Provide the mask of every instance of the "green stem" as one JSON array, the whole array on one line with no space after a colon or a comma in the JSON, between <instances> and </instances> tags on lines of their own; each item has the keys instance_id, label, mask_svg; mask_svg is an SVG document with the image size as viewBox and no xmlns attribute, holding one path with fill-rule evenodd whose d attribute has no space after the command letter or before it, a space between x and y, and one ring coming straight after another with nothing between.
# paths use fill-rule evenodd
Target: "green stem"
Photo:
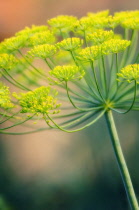
<instances>
[{"instance_id":1,"label":"green stem","mask_svg":"<svg viewBox=\"0 0 139 210\"><path fill-rule=\"evenodd\" d=\"M104 84L105 92L107 93L108 92L107 89L107 82L106 71L104 59L104 56L101 57L102 61L102 68L104 76L103 75L104 79Z\"/></svg>"},{"instance_id":2,"label":"green stem","mask_svg":"<svg viewBox=\"0 0 139 210\"><path fill-rule=\"evenodd\" d=\"M18 51L19 53L31 67L44 78L45 76L46 78L46 75L42 73L29 61L26 57L27 56L23 56L25 55L19 50Z\"/></svg>"},{"instance_id":3,"label":"green stem","mask_svg":"<svg viewBox=\"0 0 139 210\"><path fill-rule=\"evenodd\" d=\"M111 138L112 143L113 147L117 162L122 178L125 188L129 202L130 206L132 210L139 210L138 204L137 201L133 187L129 172L125 161L123 153L121 147L119 139L116 128L112 113L110 110L105 113L106 120L108 127Z\"/></svg>"},{"instance_id":4,"label":"green stem","mask_svg":"<svg viewBox=\"0 0 139 210\"><path fill-rule=\"evenodd\" d=\"M50 63L49 63L47 59L44 59L44 60L50 69L52 70L53 68Z\"/></svg>"},{"instance_id":5,"label":"green stem","mask_svg":"<svg viewBox=\"0 0 139 210\"><path fill-rule=\"evenodd\" d=\"M75 108L81 111L87 111L96 110L96 107L95 107L84 109L77 106L75 104L71 98L69 91L68 84L66 80L65 84L66 88L66 92L69 100L73 106Z\"/></svg>"},{"instance_id":6,"label":"green stem","mask_svg":"<svg viewBox=\"0 0 139 210\"><path fill-rule=\"evenodd\" d=\"M121 114L125 114L129 112L133 107L135 103L137 90L137 82L135 79L134 83L135 82L134 90L134 94L132 102L130 106L126 111L122 112L117 110L117 111L115 109L113 109L117 112Z\"/></svg>"},{"instance_id":7,"label":"green stem","mask_svg":"<svg viewBox=\"0 0 139 210\"><path fill-rule=\"evenodd\" d=\"M96 75L94 68L94 66L93 61L90 61L90 63L94 76L95 83L99 94L103 101L105 102L105 100L100 90L99 86Z\"/></svg>"},{"instance_id":8,"label":"green stem","mask_svg":"<svg viewBox=\"0 0 139 210\"><path fill-rule=\"evenodd\" d=\"M104 109L101 113L100 111L100 113L95 119L84 126L75 130L70 130L62 129L64 128L60 126L49 116L51 115L46 114L48 115L46 115L49 119L56 127L57 128L61 130L62 131L64 131L68 133L72 133L75 132L80 131L90 126L96 122L104 115L105 111ZM45 116L44 114L44 119L47 120Z\"/></svg>"}]
</instances>

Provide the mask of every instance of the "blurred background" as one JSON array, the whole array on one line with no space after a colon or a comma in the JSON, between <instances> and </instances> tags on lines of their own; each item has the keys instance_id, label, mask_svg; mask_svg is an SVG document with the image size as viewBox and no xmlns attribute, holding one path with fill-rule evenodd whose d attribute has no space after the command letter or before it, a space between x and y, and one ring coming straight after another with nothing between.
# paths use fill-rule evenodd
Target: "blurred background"
<instances>
[{"instance_id":1,"label":"blurred background","mask_svg":"<svg viewBox=\"0 0 139 210\"><path fill-rule=\"evenodd\" d=\"M22 136L12 136L8 135L0 136L0 192L1 196L0 203L0 209L5 210L84 210L129 210L124 189L112 149L110 140L104 118L89 128L80 132L72 134L68 134L57 131L50 131ZM110 0L57 0L0 0L0 40L13 36L15 32L22 29L26 26L46 24L46 20L61 14L74 15L79 17L83 16L88 12L96 12L101 10L110 9L111 13L122 10L130 10L139 9L139 2L136 0L118 0L114 1ZM131 112L124 116L115 115L116 124L118 128L122 146L125 155L136 193L139 200L139 169L138 165L139 159L139 137L138 139L139 131L139 113ZM8 206L3 203L8 203Z\"/></svg>"}]
</instances>

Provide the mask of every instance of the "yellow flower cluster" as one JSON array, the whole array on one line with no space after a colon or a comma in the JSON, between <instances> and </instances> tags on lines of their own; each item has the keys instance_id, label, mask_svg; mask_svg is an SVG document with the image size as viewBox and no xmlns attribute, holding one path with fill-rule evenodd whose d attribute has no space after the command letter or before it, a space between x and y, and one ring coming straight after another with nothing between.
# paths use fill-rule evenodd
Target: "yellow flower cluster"
<instances>
[{"instance_id":1,"label":"yellow flower cluster","mask_svg":"<svg viewBox=\"0 0 139 210\"><path fill-rule=\"evenodd\" d=\"M25 35L21 36L13 37L3 40L5 41L1 42L1 45L0 43L2 50L3 48L3 53L13 53L18 50L24 48L26 45L26 41L27 43L28 37Z\"/></svg>"},{"instance_id":2,"label":"yellow flower cluster","mask_svg":"<svg viewBox=\"0 0 139 210\"><path fill-rule=\"evenodd\" d=\"M44 31L36 33L30 37L29 41L28 39L29 46L33 46L45 44L52 44L56 41L55 37L52 32L51 33L48 29L47 31Z\"/></svg>"},{"instance_id":3,"label":"yellow flower cluster","mask_svg":"<svg viewBox=\"0 0 139 210\"><path fill-rule=\"evenodd\" d=\"M136 18L139 17L139 10L132 10L134 11L130 10L132 11L126 11L116 12L114 15L114 17L118 18L121 24L124 20L132 18Z\"/></svg>"},{"instance_id":4,"label":"yellow flower cluster","mask_svg":"<svg viewBox=\"0 0 139 210\"><path fill-rule=\"evenodd\" d=\"M136 30L138 30L139 28L139 17L137 18L130 18L123 21L122 26L125 28Z\"/></svg>"},{"instance_id":5,"label":"yellow flower cluster","mask_svg":"<svg viewBox=\"0 0 139 210\"><path fill-rule=\"evenodd\" d=\"M77 57L77 59L78 59L85 62L97 60L102 54L101 50L101 46L95 45L97 46L93 46L82 49L79 53Z\"/></svg>"},{"instance_id":6,"label":"yellow flower cluster","mask_svg":"<svg viewBox=\"0 0 139 210\"><path fill-rule=\"evenodd\" d=\"M106 55L109 54L114 53L118 53L125 50L131 43L131 41L125 40L115 39L111 39L105 42L101 45L102 49L102 53Z\"/></svg>"},{"instance_id":7,"label":"yellow flower cluster","mask_svg":"<svg viewBox=\"0 0 139 210\"><path fill-rule=\"evenodd\" d=\"M26 27L22 30L18 32L15 34L16 36L25 35L28 37L30 37L36 33L41 32L47 31L48 29L49 28L45 25L38 26L34 25L31 26L33 27Z\"/></svg>"},{"instance_id":8,"label":"yellow flower cluster","mask_svg":"<svg viewBox=\"0 0 139 210\"><path fill-rule=\"evenodd\" d=\"M139 83L139 64L133 64L129 65L121 69L120 73L117 74L117 76L125 80L130 83L131 83L131 82L136 80L137 83Z\"/></svg>"},{"instance_id":9,"label":"yellow flower cluster","mask_svg":"<svg viewBox=\"0 0 139 210\"><path fill-rule=\"evenodd\" d=\"M113 38L114 36L114 32L112 30L108 31L100 29L97 30L97 31L93 33L88 35L87 38L88 41L93 41L93 43L94 45L101 44L105 41L106 41Z\"/></svg>"},{"instance_id":10,"label":"yellow flower cluster","mask_svg":"<svg viewBox=\"0 0 139 210\"><path fill-rule=\"evenodd\" d=\"M84 33L86 31L93 31L94 29L93 30L92 25L91 18L89 17L82 17L81 19L76 21L73 26L74 26L73 29L74 32L80 34L80 33Z\"/></svg>"},{"instance_id":11,"label":"yellow flower cluster","mask_svg":"<svg viewBox=\"0 0 139 210\"><path fill-rule=\"evenodd\" d=\"M58 79L58 81L54 79L49 78L49 80L53 82L54 83L58 84L64 81L67 81L65 82L69 81L80 80L85 74L84 70L81 70L79 67L75 66L68 65L66 66L56 66L53 70L49 71L49 74L54 78Z\"/></svg>"},{"instance_id":12,"label":"yellow flower cluster","mask_svg":"<svg viewBox=\"0 0 139 210\"><path fill-rule=\"evenodd\" d=\"M102 11L101 11L94 13L91 12L87 13L88 16L93 18L96 17L100 18L103 17L107 17L109 14L109 10L104 10Z\"/></svg>"},{"instance_id":13,"label":"yellow flower cluster","mask_svg":"<svg viewBox=\"0 0 139 210\"><path fill-rule=\"evenodd\" d=\"M12 55L11 55L5 53L1 54L0 55L0 69L4 69L9 70L13 68L18 64L18 60Z\"/></svg>"},{"instance_id":14,"label":"yellow flower cluster","mask_svg":"<svg viewBox=\"0 0 139 210\"><path fill-rule=\"evenodd\" d=\"M36 46L29 51L28 54L29 55L33 57L35 57L43 59L49 58L51 57L56 53L57 49L54 45L44 44L42 45L40 45Z\"/></svg>"},{"instance_id":15,"label":"yellow flower cluster","mask_svg":"<svg viewBox=\"0 0 139 210\"><path fill-rule=\"evenodd\" d=\"M128 11L116 12L114 15L115 18L119 19L119 24L124 28L130 29L137 30L139 29L139 11L137 10L133 11Z\"/></svg>"},{"instance_id":16,"label":"yellow flower cluster","mask_svg":"<svg viewBox=\"0 0 139 210\"><path fill-rule=\"evenodd\" d=\"M5 86L1 83L0 84L0 108L7 109L13 108L14 106L12 102L11 104L11 99L10 94L9 87Z\"/></svg>"},{"instance_id":17,"label":"yellow flower cluster","mask_svg":"<svg viewBox=\"0 0 139 210\"><path fill-rule=\"evenodd\" d=\"M55 90L50 89L50 87L46 87L42 86L32 91L30 91L26 93L20 93L20 95L18 95L15 93L14 92L13 96L18 99L19 103L22 108L21 113L33 113L37 114L38 113L47 114L49 113L54 114L59 112L60 111L56 109L59 108L61 104L59 103L57 103L57 99L54 97L57 95L57 91Z\"/></svg>"},{"instance_id":18,"label":"yellow flower cluster","mask_svg":"<svg viewBox=\"0 0 139 210\"><path fill-rule=\"evenodd\" d=\"M62 42L57 43L58 48L59 46L62 50L69 51L73 51L79 48L83 45L83 40L79 38L73 37L72 38L68 38L61 41Z\"/></svg>"},{"instance_id":19,"label":"yellow flower cluster","mask_svg":"<svg viewBox=\"0 0 139 210\"><path fill-rule=\"evenodd\" d=\"M58 16L49 20L48 19L48 24L53 28L55 32L60 32L58 31L64 32L68 32L72 30L73 26L73 25L77 19L77 18L73 16L61 15L59 16Z\"/></svg>"}]
</instances>

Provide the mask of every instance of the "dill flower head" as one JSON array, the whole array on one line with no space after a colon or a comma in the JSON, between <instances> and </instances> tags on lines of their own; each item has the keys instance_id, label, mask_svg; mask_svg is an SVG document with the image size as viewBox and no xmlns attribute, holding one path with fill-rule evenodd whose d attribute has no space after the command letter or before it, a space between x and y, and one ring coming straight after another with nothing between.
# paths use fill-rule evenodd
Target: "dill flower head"
<instances>
[{"instance_id":1,"label":"dill flower head","mask_svg":"<svg viewBox=\"0 0 139 210\"><path fill-rule=\"evenodd\" d=\"M12 102L11 104L11 99L10 94L9 87L5 86L1 83L0 84L0 108L7 109L13 108L14 106Z\"/></svg>"},{"instance_id":2,"label":"dill flower head","mask_svg":"<svg viewBox=\"0 0 139 210\"><path fill-rule=\"evenodd\" d=\"M111 39L107 41L102 44L102 50L103 54L119 53L120 52L125 50L131 43L130 41L126 40L115 39Z\"/></svg>"},{"instance_id":3,"label":"dill flower head","mask_svg":"<svg viewBox=\"0 0 139 210\"><path fill-rule=\"evenodd\" d=\"M102 11L97 12L95 13L89 12L88 11L87 16L92 17L107 17L109 14L109 10L104 10Z\"/></svg>"},{"instance_id":4,"label":"dill flower head","mask_svg":"<svg viewBox=\"0 0 139 210\"><path fill-rule=\"evenodd\" d=\"M139 17L135 18L133 18L125 19L122 23L122 27L127 28L127 29L138 30L139 28Z\"/></svg>"},{"instance_id":5,"label":"dill flower head","mask_svg":"<svg viewBox=\"0 0 139 210\"><path fill-rule=\"evenodd\" d=\"M58 80L52 79L50 78L49 80L54 82L54 83L58 84L64 81L66 82L69 81L74 81L79 80L83 77L85 73L83 69L82 71L79 67L75 66L68 65L66 66L56 66L53 70L49 71L49 73L52 77L57 79Z\"/></svg>"},{"instance_id":6,"label":"dill flower head","mask_svg":"<svg viewBox=\"0 0 139 210\"><path fill-rule=\"evenodd\" d=\"M120 78L117 80L123 79L123 80L128 82L131 83L133 81L137 81L135 82L139 83L139 64L132 64L130 65L129 65L121 69L120 73L119 73L116 75Z\"/></svg>"},{"instance_id":7,"label":"dill flower head","mask_svg":"<svg viewBox=\"0 0 139 210\"><path fill-rule=\"evenodd\" d=\"M79 38L73 37L72 38L68 38L61 41L62 42L57 43L58 48L59 46L62 50L69 51L73 51L79 48L83 45L83 40Z\"/></svg>"},{"instance_id":8,"label":"dill flower head","mask_svg":"<svg viewBox=\"0 0 139 210\"><path fill-rule=\"evenodd\" d=\"M26 27L22 30L18 32L15 34L16 36L25 35L28 37L30 37L36 33L41 32L47 31L48 29L49 28L45 25L38 26L34 25L31 26L33 27Z\"/></svg>"},{"instance_id":9,"label":"dill flower head","mask_svg":"<svg viewBox=\"0 0 139 210\"><path fill-rule=\"evenodd\" d=\"M82 34L83 33L84 35L84 32L91 31L93 30L91 26L92 26L91 19L90 17L82 17L81 19L76 21L73 26L74 26L73 29L74 32L78 34Z\"/></svg>"},{"instance_id":10,"label":"dill flower head","mask_svg":"<svg viewBox=\"0 0 139 210\"><path fill-rule=\"evenodd\" d=\"M47 82L51 85L58 85L60 99L65 101L71 105L69 108L76 111L67 115L70 119L63 122L54 118L54 120L48 117L50 121L50 127L57 127L55 120L59 122L62 129L66 129L77 126L81 123L86 126L88 122L93 122L94 118L99 119L104 113L111 109L117 111L125 110L138 109L138 101L135 100L139 93L137 83L139 83L139 61L138 42L137 35L139 27L139 11L123 11L110 16L109 9L95 13L89 13L79 19L73 16L61 15L48 20L48 25L26 27L22 30L16 33L14 37L4 40L0 45L0 59L1 77L8 80L8 82L20 89L29 92L18 95L14 94L20 105L22 113L26 113L43 114L45 120L45 114L54 113L58 112L58 107L60 106L55 97L57 92L50 89L52 88L41 86ZM127 85L118 81L125 81L130 82L135 81L135 86L133 89L133 84ZM35 58L43 59L46 62L34 62ZM33 87L37 87L37 89L31 91ZM73 113L78 113L79 118ZM65 107L61 110L65 113ZM7 116L11 116L9 111ZM120 34L117 34L118 30Z\"/></svg>"},{"instance_id":11,"label":"dill flower head","mask_svg":"<svg viewBox=\"0 0 139 210\"><path fill-rule=\"evenodd\" d=\"M48 24L55 30L53 31L60 33L60 31L65 33L71 31L73 27L73 25L77 19L77 18L73 16L61 15L59 16L58 16L49 20L48 19Z\"/></svg>"},{"instance_id":12,"label":"dill flower head","mask_svg":"<svg viewBox=\"0 0 139 210\"><path fill-rule=\"evenodd\" d=\"M12 69L18 64L18 60L12 55L7 54L5 53L1 54L0 55L0 69L4 69L8 70Z\"/></svg>"},{"instance_id":13,"label":"dill flower head","mask_svg":"<svg viewBox=\"0 0 139 210\"><path fill-rule=\"evenodd\" d=\"M106 27L114 29L115 28L119 25L120 22L118 17L117 17L110 15L107 17L107 26Z\"/></svg>"},{"instance_id":14,"label":"dill flower head","mask_svg":"<svg viewBox=\"0 0 139 210\"><path fill-rule=\"evenodd\" d=\"M97 46L88 47L81 50L78 54L77 59L78 59L85 62L97 60L102 54L101 51L101 46L99 46L95 45Z\"/></svg>"},{"instance_id":15,"label":"dill flower head","mask_svg":"<svg viewBox=\"0 0 139 210\"><path fill-rule=\"evenodd\" d=\"M89 41L93 41L93 43L94 45L101 44L105 41L106 41L113 38L114 36L114 32L112 30L108 31L100 29L97 30L97 31L91 34L88 34L87 39Z\"/></svg>"},{"instance_id":16,"label":"dill flower head","mask_svg":"<svg viewBox=\"0 0 139 210\"><path fill-rule=\"evenodd\" d=\"M51 57L55 54L56 54L57 49L54 45L44 44L42 45L40 45L36 46L29 51L28 54L29 55L33 57L34 59L34 57L44 59Z\"/></svg>"},{"instance_id":17,"label":"dill flower head","mask_svg":"<svg viewBox=\"0 0 139 210\"><path fill-rule=\"evenodd\" d=\"M96 18L92 18L92 27L94 27L96 29L102 29L106 28L108 24L108 20L107 17L94 17Z\"/></svg>"},{"instance_id":18,"label":"dill flower head","mask_svg":"<svg viewBox=\"0 0 139 210\"><path fill-rule=\"evenodd\" d=\"M132 11L126 11L116 12L114 13L114 17L115 17L120 20L119 21L122 25L122 22L126 20L131 18L135 18L139 17L139 10L133 10L135 11L130 10Z\"/></svg>"},{"instance_id":19,"label":"dill flower head","mask_svg":"<svg viewBox=\"0 0 139 210\"><path fill-rule=\"evenodd\" d=\"M46 31L44 31L36 33L30 37L29 41L28 39L28 44L29 46L33 46L45 44L53 44L55 41L56 40L54 35L53 34L53 33L48 30Z\"/></svg>"},{"instance_id":20,"label":"dill flower head","mask_svg":"<svg viewBox=\"0 0 139 210\"><path fill-rule=\"evenodd\" d=\"M25 35L23 35L21 36L8 38L4 40L1 44L2 50L3 48L3 53L13 53L18 50L20 50L20 49L25 47L26 45L26 44L28 37Z\"/></svg>"},{"instance_id":21,"label":"dill flower head","mask_svg":"<svg viewBox=\"0 0 139 210\"><path fill-rule=\"evenodd\" d=\"M35 114L39 113L43 114L47 114L49 113L54 114L59 112L60 111L56 109L59 108L61 104L59 103L57 103L57 99L55 98L58 93L56 90L52 90L50 87L46 87L42 86L32 91L30 91L26 93L20 93L20 95L15 94L15 93L13 94L15 98L17 98L21 107L22 108L21 113L35 113Z\"/></svg>"}]
</instances>

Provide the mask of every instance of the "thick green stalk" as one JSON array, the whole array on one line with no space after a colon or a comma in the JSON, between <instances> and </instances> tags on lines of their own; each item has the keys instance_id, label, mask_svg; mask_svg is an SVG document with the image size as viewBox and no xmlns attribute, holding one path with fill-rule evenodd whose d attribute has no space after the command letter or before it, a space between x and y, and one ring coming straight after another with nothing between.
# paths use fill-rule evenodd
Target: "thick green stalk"
<instances>
[{"instance_id":1,"label":"thick green stalk","mask_svg":"<svg viewBox=\"0 0 139 210\"><path fill-rule=\"evenodd\" d=\"M138 202L137 201L133 187L130 176L126 163L124 157L121 147L119 139L116 128L112 113L112 111L108 110L105 115L109 131L110 134L113 147L117 162L122 178L125 188L130 205L131 209L134 210L139 210Z\"/></svg>"}]
</instances>

